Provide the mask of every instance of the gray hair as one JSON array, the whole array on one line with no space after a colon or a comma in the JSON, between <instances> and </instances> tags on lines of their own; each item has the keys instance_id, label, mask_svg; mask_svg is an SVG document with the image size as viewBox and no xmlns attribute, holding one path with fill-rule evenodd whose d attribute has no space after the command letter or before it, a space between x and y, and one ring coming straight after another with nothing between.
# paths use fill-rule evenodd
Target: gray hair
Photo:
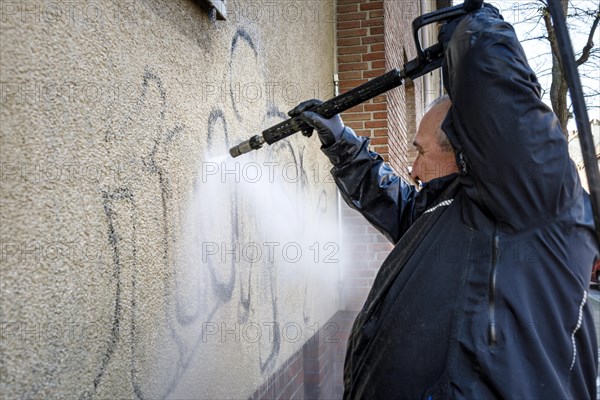
<instances>
[{"instance_id":1,"label":"gray hair","mask_svg":"<svg viewBox=\"0 0 600 400\"><path fill-rule=\"evenodd\" d=\"M437 130L437 142L443 151L447 151L450 152L454 150L447 136L444 132L441 127L441 123ZM432 109L438 106L445 104L446 102L451 103L450 97L446 93L431 102L426 108L426 112L428 112Z\"/></svg>"}]
</instances>

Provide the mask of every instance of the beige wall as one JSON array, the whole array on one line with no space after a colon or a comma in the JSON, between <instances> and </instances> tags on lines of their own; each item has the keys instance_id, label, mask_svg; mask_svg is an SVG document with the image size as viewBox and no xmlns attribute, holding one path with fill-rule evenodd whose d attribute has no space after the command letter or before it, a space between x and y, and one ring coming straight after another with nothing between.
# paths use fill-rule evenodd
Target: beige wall
<instances>
[{"instance_id":1,"label":"beige wall","mask_svg":"<svg viewBox=\"0 0 600 400\"><path fill-rule=\"evenodd\" d=\"M1 193L0 197L1 289L0 391L5 398L245 398L339 308L336 215L336 194L316 139L298 136L235 161L225 161L226 149L284 118L284 113L298 102L312 97L331 98L334 50L333 1L272 2L227 2L229 20L212 22L197 1L135 1L1 2L0 39L0 123Z\"/></svg>"}]
</instances>

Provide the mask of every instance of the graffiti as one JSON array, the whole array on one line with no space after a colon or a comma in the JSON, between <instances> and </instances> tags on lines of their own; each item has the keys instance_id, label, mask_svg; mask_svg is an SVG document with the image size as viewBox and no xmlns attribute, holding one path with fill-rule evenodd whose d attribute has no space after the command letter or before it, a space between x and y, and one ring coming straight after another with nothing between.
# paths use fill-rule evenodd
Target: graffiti
<instances>
[{"instance_id":1,"label":"graffiti","mask_svg":"<svg viewBox=\"0 0 600 400\"><path fill-rule=\"evenodd\" d=\"M93 397L105 393L112 362L128 362L132 396L139 398L166 398L175 393L183 376L197 357L204 342L206 323L227 306L234 306L239 324L256 319L280 323L277 266L273 260L226 261L218 264L211 260L201 264L197 250L207 238L230 246L252 239L264 224L277 222L257 220L236 183L223 183L218 192L227 194L211 206L206 183L194 180L190 211L174 200L175 176L170 167L169 151L186 133L186 127L169 121L169 107L167 91L161 77L147 67L142 77L138 98L129 112L117 123L112 122L105 135L108 153L114 158L139 167L139 173L121 184L102 188L101 199L107 228L106 234L112 253L112 283L115 297L109 300L111 328L106 332L105 350L99 359L91 390L82 393L81 398ZM231 96L230 103L213 109L206 122L208 154L223 154L233 144L243 139L248 130L239 128L263 129L288 117L273 103L252 104L250 110ZM236 79L247 79L248 71L254 74L253 79L263 79L258 48L251 34L239 28L232 39L229 64L224 77L234 87ZM301 175L298 183L290 184L294 204L286 205L298 213L308 212L306 205L311 194L304 161L305 146L292 146L285 140L268 147L261 156L268 160L288 160L298 166ZM258 340L258 368L265 377L273 372L281 347L280 331L274 328L272 337ZM305 271L297 283L303 290L302 318L307 327L311 321L312 297L311 280ZM327 195L324 190L319 193L316 213L327 213ZM130 150L134 144L146 152L140 156ZM142 127L145 137L135 137ZM147 279L154 274L161 279Z\"/></svg>"},{"instance_id":2,"label":"graffiti","mask_svg":"<svg viewBox=\"0 0 600 400\"><path fill-rule=\"evenodd\" d=\"M104 190L103 195L103 205L108 227L108 238L113 254L115 294L115 309L112 321L112 328L106 351L102 358L98 372L93 383L95 394L105 376L109 364L116 354L117 348L129 353L131 370L130 374L133 391L138 398L145 398L139 379L140 370L138 363L140 351L137 347L140 342L137 337L140 330L137 317L143 305L139 299L139 283L138 276L143 253L139 248L137 232L145 219L143 215L145 207L138 207L142 185L127 181L127 186ZM150 70L146 70L143 76L140 95L131 113L125 117L122 124L115 129L107 132L106 143L120 145L122 141L133 140L129 133L139 126L138 116L144 115L149 109L155 117L145 121L149 126L148 152L139 159L139 170L136 179L147 182L153 181L156 192L153 205L158 209L161 221L158 225L160 248L158 255L164 269L168 271L173 266L172 233L170 225L173 220L170 202L171 194L171 184L168 172L157 159L159 153L165 153L170 143L183 133L183 127L178 125L165 129L167 102L166 92L161 79ZM164 280L164 315L172 338L181 357L184 352L184 345L173 326L169 301L173 291L169 280ZM180 371L176 370L173 377L166 386L165 397L176 383L176 378ZM127 301L129 313L126 319L122 308ZM154 96L149 94L152 88Z\"/></svg>"},{"instance_id":3,"label":"graffiti","mask_svg":"<svg viewBox=\"0 0 600 400\"><path fill-rule=\"evenodd\" d=\"M236 63L235 56L239 49L245 45L250 49L254 56L254 60L258 60L258 53L255 45L249 34L243 29L238 29L233 38L230 51L229 72L229 83L232 88L236 86L233 80L237 75L234 70L240 64ZM234 92L230 90L230 99L235 115L240 122L242 119L242 114L239 109L240 105L234 96Z\"/></svg>"},{"instance_id":4,"label":"graffiti","mask_svg":"<svg viewBox=\"0 0 600 400\"><path fill-rule=\"evenodd\" d=\"M253 298L257 304L271 304L271 310L267 320L278 323L277 294L276 281L274 277L274 266L271 261L261 266L265 269L258 275L256 269L262 267L251 262L236 263L232 257L228 265L219 266L231 272L229 280L224 284L216 280L215 267L209 259L208 265L214 289L222 302L230 301L236 277L239 283L238 321L243 323L249 320ZM257 221L251 222L251 226L244 226L239 218L243 214L250 214L244 205L239 187L230 181L225 191L229 194L229 215L227 219L204 225L211 227L225 228L225 235L230 245L249 239L252 232L256 232ZM255 43L249 34L243 29L238 29L232 40L230 51L230 57L227 80L233 88L239 83L233 80L242 75L241 67L248 68L248 55L255 64L249 70L260 71L259 58ZM229 124L224 109L214 109L210 116L208 123L208 132L209 154L223 154L233 145L228 128ZM272 340L259 340L258 348L261 372L266 373L272 371L281 346L279 331L275 329ZM236 121L241 126L247 125L244 116L248 115L248 110L241 111L242 104L236 101L232 91L230 97L231 107ZM258 112L266 116L261 125L269 123L268 119L281 118L282 112L276 110L274 105L262 105L269 108ZM254 293L253 282L253 275L264 278L257 282L258 292ZM210 233L202 232L204 238L210 237ZM241 136L235 135L235 142L241 140ZM204 196L200 191L197 196Z\"/></svg>"},{"instance_id":5,"label":"graffiti","mask_svg":"<svg viewBox=\"0 0 600 400\"><path fill-rule=\"evenodd\" d=\"M122 312L121 297L121 262L119 250L119 244L120 238L116 231L114 220L116 218L114 206L114 203L118 201L127 201L132 207L134 206L132 193L126 189L119 189L111 193L103 192L103 206L106 217L108 221L108 239L113 251L113 279L115 283L115 299L114 314L112 318L112 328L108 343L107 349L103 356L99 370L93 382L94 388L97 388L106 370L107 366L116 347L119 336L121 316ZM135 231L135 224L132 229Z\"/></svg>"}]
</instances>

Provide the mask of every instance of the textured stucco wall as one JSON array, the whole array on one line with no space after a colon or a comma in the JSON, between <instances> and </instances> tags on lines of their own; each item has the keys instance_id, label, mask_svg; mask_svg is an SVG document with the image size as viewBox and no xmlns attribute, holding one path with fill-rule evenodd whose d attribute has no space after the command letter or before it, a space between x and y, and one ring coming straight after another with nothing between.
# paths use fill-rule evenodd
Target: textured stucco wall
<instances>
[{"instance_id":1,"label":"textured stucco wall","mask_svg":"<svg viewBox=\"0 0 600 400\"><path fill-rule=\"evenodd\" d=\"M3 1L0 23L0 129L1 193L0 197L1 289L0 391L2 398L245 398L339 308L335 189L325 174L329 166L318 150L318 140L298 136L230 163L223 157L228 147L285 118L284 113L302 99L332 96L334 5L331 1L267 2L227 1L228 21L211 21L198 2L181 0L93 1Z\"/></svg>"}]
</instances>

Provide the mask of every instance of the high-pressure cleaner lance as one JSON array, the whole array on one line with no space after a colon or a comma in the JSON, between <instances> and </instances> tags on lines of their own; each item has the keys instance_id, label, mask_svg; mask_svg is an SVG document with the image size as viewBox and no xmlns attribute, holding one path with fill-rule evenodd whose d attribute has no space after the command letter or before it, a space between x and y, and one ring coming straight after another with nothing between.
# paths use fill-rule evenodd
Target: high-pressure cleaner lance
<instances>
[{"instance_id":1,"label":"high-pressure cleaner lance","mask_svg":"<svg viewBox=\"0 0 600 400\"><path fill-rule=\"evenodd\" d=\"M425 49L421 47L418 33L421 28L434 23L447 22L460 17L482 6L483 1L468 1L463 4L434 11L416 18L412 23L413 34L417 52L417 58L405 64L402 70L394 69L381 76L376 78L345 93L335 97L315 107L311 111L316 112L326 118L330 118L357 105L373 98L401 85L405 79L413 80L440 67L443 60L443 47L439 43ZM270 145L295 133L310 128L300 117L296 116L263 131L261 135L257 135L230 149L230 156L235 157L259 149L266 143Z\"/></svg>"}]
</instances>

